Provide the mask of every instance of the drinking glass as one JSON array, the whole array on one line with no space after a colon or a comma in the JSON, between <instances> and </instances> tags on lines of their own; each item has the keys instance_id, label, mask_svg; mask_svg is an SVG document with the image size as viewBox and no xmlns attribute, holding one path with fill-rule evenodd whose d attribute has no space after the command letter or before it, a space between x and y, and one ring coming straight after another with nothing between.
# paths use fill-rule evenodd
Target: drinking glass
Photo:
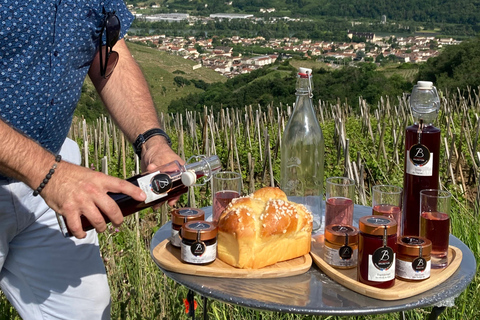
<instances>
[{"instance_id":1,"label":"drinking glass","mask_svg":"<svg viewBox=\"0 0 480 320\"><path fill-rule=\"evenodd\" d=\"M403 189L400 187L392 185L376 185L372 187L372 215L381 215L389 217L393 219L397 222L397 237L399 237L401 232L402 210Z\"/></svg>"},{"instance_id":2,"label":"drinking glass","mask_svg":"<svg viewBox=\"0 0 480 320\"><path fill-rule=\"evenodd\" d=\"M353 179L342 177L329 177L326 181L326 198L325 221L325 227L333 224L352 225L353 223L354 198L355 192L355 183Z\"/></svg>"},{"instance_id":3,"label":"drinking glass","mask_svg":"<svg viewBox=\"0 0 480 320\"><path fill-rule=\"evenodd\" d=\"M213 176L212 181L213 209L212 207L212 221L217 224L221 214L232 200L232 199L237 198L241 195L241 176L239 173L230 171L220 171Z\"/></svg>"},{"instance_id":4,"label":"drinking glass","mask_svg":"<svg viewBox=\"0 0 480 320\"><path fill-rule=\"evenodd\" d=\"M450 227L450 216L451 192L435 189L427 189L420 192L420 211L421 215L420 220L420 235L428 239L432 242L431 261L431 268L445 268L448 264L448 254Z\"/></svg>"}]
</instances>

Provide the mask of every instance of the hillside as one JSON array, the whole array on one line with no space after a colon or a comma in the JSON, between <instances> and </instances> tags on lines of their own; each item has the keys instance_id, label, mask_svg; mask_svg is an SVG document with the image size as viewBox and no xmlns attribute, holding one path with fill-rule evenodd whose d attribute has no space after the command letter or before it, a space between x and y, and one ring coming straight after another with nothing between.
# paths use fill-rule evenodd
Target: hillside
<instances>
[{"instance_id":1,"label":"hillside","mask_svg":"<svg viewBox=\"0 0 480 320\"><path fill-rule=\"evenodd\" d=\"M207 83L222 82L227 81L224 77L211 69L201 68L193 70L193 67L196 63L190 60L183 59L182 57L168 54L145 46L133 43L127 43L132 54L138 63L144 74L150 87L150 91L153 97L156 107L159 112L167 112L167 109L172 100L187 96L193 93L201 93L203 90L197 88L193 85L183 86L178 86L174 80L177 75L189 80L193 79L197 80L201 80ZM75 114L84 117L88 120L96 119L100 114L105 112L92 84L87 77L82 90L82 95Z\"/></svg>"}]
</instances>

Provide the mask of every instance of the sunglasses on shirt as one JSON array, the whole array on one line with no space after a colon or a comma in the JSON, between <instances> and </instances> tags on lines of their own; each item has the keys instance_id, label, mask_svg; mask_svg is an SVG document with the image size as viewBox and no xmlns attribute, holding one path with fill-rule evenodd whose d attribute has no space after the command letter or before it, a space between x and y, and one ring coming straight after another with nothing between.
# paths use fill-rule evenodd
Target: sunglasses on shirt
<instances>
[{"instance_id":1,"label":"sunglasses on shirt","mask_svg":"<svg viewBox=\"0 0 480 320\"><path fill-rule=\"evenodd\" d=\"M112 73L115 68L118 61L119 56L117 52L113 51L113 46L117 43L120 33L121 26L119 18L115 15L115 11L111 12L106 12L104 7L103 10L103 16L102 28L99 39L99 46L100 50L99 54L100 60L100 74L103 78L107 79ZM106 44L103 51L102 41L102 37L105 30L106 34Z\"/></svg>"}]
</instances>

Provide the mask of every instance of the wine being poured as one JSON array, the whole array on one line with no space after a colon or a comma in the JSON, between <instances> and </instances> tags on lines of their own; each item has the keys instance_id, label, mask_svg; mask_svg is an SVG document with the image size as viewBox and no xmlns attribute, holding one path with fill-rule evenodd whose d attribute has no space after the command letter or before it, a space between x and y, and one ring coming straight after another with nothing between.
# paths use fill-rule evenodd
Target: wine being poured
<instances>
[{"instance_id":1,"label":"wine being poured","mask_svg":"<svg viewBox=\"0 0 480 320\"><path fill-rule=\"evenodd\" d=\"M221 169L221 163L218 156L214 155L209 157L201 156L196 156L189 159L186 164L181 165L176 161L166 164L158 168L156 172L145 173L128 178L127 181L141 188L148 195L145 201L138 201L125 194L119 193L107 193L118 205L124 217L143 209L162 203L187 192L189 186L201 185L210 180L213 175ZM62 232L67 238L72 235L63 216L57 214L57 218ZM94 229L90 222L85 216L81 216L83 231ZM102 215L108 224L110 220L103 212ZM201 178L204 180L201 184L196 184L197 180ZM195 162L189 163L193 158Z\"/></svg>"}]
</instances>

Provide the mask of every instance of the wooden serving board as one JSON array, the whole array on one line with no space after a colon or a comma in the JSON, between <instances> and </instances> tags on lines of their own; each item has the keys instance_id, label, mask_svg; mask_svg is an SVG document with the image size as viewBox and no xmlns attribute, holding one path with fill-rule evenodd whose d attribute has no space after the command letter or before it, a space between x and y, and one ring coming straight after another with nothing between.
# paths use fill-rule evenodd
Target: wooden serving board
<instances>
[{"instance_id":1,"label":"wooden serving board","mask_svg":"<svg viewBox=\"0 0 480 320\"><path fill-rule=\"evenodd\" d=\"M293 259L281 262L259 269L244 269L236 268L224 262L217 258L214 262L206 265L198 265L181 262L180 248L171 245L167 238L153 249L153 256L156 261L163 269L174 272L185 274L203 276L229 278L279 278L302 274L308 271L312 264L312 259L309 254Z\"/></svg>"},{"instance_id":2,"label":"wooden serving board","mask_svg":"<svg viewBox=\"0 0 480 320\"><path fill-rule=\"evenodd\" d=\"M419 281L409 282L397 278L393 287L386 289L377 288L361 283L357 279L357 268L349 269L346 270L333 268L323 260L323 235L312 242L311 255L316 265L327 275L332 279L344 286L358 293L374 298L382 300L397 300L407 298L424 292L440 284L451 276L457 270L460 265L463 255L461 250L453 246L449 246L448 257L449 263L447 267L443 269L431 269L431 275L429 279Z\"/></svg>"}]
</instances>

